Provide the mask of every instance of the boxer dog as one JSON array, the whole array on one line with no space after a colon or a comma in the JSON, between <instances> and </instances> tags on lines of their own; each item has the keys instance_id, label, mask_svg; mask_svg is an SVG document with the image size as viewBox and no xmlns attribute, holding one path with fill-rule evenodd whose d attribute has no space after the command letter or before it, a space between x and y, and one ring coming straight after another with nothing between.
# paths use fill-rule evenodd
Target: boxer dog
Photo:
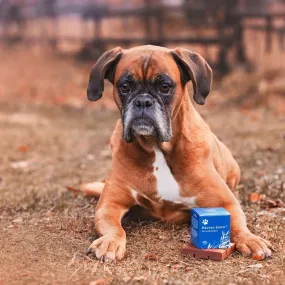
<instances>
[{"instance_id":1,"label":"boxer dog","mask_svg":"<svg viewBox=\"0 0 285 285\"><path fill-rule=\"evenodd\" d=\"M231 215L231 238L240 254L258 259L263 259L270 256L272 247L268 241L251 233L247 227L245 215L233 191L240 178L240 169L227 147L217 138L192 105L186 85L191 80L194 91L194 101L203 106L210 91L212 80L212 71L208 64L199 54L181 48L171 49L147 45L124 50L118 47L104 53L92 68L87 93L89 100L95 101L100 99L104 90L104 79L108 79L113 85L113 96L121 114L111 138L112 160L111 170L104 184L97 183L85 185L84 192L100 196L95 215L95 227L100 237L91 244L89 252L93 251L98 259L119 260L124 257L126 249L126 235L120 221L132 206L139 205L152 217L171 223L184 223L190 220L190 207L224 207Z\"/></svg>"}]
</instances>

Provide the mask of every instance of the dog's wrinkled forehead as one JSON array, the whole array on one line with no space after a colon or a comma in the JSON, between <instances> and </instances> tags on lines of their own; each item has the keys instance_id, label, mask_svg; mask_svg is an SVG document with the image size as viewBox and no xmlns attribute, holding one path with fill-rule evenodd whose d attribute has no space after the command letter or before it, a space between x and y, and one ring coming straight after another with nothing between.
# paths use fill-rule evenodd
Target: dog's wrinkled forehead
<instances>
[{"instance_id":1,"label":"dog's wrinkled forehead","mask_svg":"<svg viewBox=\"0 0 285 285\"><path fill-rule=\"evenodd\" d=\"M117 66L115 76L115 82L120 79L121 75L128 73L133 77L138 80L152 80L161 74L165 74L172 78L172 80L176 81L180 80L180 75L178 67L168 49L155 47L157 48L141 49L137 48L131 49L125 52Z\"/></svg>"},{"instance_id":2,"label":"dog's wrinkled forehead","mask_svg":"<svg viewBox=\"0 0 285 285\"><path fill-rule=\"evenodd\" d=\"M203 105L211 89L212 77L212 70L203 57L196 53L185 49L179 48L171 50L166 48L148 45L150 46L142 46L125 50L119 47L113 49L105 52L97 61L91 70L87 92L88 99L95 102L101 98L104 90L104 79L108 79L113 84L119 80L122 75L127 73L135 77L139 80L146 80L153 79L160 75L165 74L173 80L176 84L176 94L180 93L179 91L185 88L186 85L191 79L194 91L193 96L196 103Z\"/></svg>"}]
</instances>

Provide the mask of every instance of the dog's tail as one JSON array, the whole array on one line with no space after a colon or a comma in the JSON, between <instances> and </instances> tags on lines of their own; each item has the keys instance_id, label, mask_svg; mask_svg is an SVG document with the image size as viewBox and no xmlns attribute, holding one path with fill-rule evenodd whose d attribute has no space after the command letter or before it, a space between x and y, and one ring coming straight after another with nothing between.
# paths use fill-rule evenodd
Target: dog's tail
<instances>
[{"instance_id":1,"label":"dog's tail","mask_svg":"<svg viewBox=\"0 0 285 285\"><path fill-rule=\"evenodd\" d=\"M80 189L85 195L90 196L94 196L99 197L102 193L103 189L105 185L105 183L103 182L91 182L93 183L82 184L80 188Z\"/></svg>"},{"instance_id":2,"label":"dog's tail","mask_svg":"<svg viewBox=\"0 0 285 285\"><path fill-rule=\"evenodd\" d=\"M70 191L77 192L81 192L88 196L100 197L101 194L105 185L105 183L103 182L93 182L91 183L83 184L78 188L69 187L68 185L67 189Z\"/></svg>"}]
</instances>

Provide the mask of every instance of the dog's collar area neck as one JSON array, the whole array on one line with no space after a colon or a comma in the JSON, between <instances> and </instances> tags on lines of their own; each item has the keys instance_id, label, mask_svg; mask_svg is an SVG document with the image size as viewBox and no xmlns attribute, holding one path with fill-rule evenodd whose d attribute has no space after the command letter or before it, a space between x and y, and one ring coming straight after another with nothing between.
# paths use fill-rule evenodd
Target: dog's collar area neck
<instances>
[{"instance_id":1,"label":"dog's collar area neck","mask_svg":"<svg viewBox=\"0 0 285 285\"><path fill-rule=\"evenodd\" d=\"M155 138L151 136L148 137L144 136L139 136L141 135L137 136L137 141L138 143L146 152L151 153L154 151L155 147L157 147L157 143L156 138Z\"/></svg>"}]
</instances>

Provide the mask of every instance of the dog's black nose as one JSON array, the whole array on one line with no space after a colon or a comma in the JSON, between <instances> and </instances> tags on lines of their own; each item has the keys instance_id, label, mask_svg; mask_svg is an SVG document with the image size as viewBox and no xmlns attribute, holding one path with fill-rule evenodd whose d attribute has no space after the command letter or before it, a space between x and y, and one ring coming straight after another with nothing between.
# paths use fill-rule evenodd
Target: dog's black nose
<instances>
[{"instance_id":1,"label":"dog's black nose","mask_svg":"<svg viewBox=\"0 0 285 285\"><path fill-rule=\"evenodd\" d=\"M135 99L134 104L135 106L139 108L147 108L151 107L154 103L154 99L149 95L140 95Z\"/></svg>"}]
</instances>

